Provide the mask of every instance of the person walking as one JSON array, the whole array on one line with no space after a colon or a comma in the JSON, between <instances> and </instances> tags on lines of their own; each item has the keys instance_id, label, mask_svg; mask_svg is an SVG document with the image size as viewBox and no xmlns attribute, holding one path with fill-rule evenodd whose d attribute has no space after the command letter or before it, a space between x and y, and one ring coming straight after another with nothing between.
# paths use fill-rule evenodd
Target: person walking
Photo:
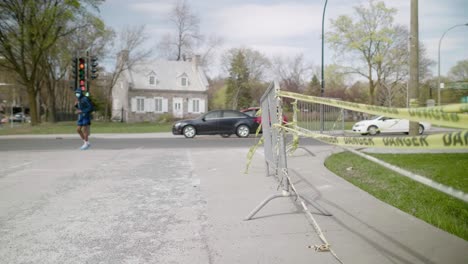
<instances>
[{"instance_id":1,"label":"person walking","mask_svg":"<svg viewBox=\"0 0 468 264\"><path fill-rule=\"evenodd\" d=\"M78 116L77 127L77 131L81 138L84 142L80 149L85 150L90 147L89 138L91 122L91 113L93 110L93 106L91 101L88 97L84 95L80 89L76 89L75 94L77 98L75 106Z\"/></svg>"}]
</instances>

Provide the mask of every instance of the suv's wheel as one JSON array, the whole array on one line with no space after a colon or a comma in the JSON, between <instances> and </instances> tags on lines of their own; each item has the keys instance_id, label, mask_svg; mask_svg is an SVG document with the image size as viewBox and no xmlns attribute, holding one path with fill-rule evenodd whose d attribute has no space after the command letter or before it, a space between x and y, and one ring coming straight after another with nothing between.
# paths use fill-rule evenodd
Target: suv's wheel
<instances>
[{"instance_id":1,"label":"suv's wheel","mask_svg":"<svg viewBox=\"0 0 468 264\"><path fill-rule=\"evenodd\" d=\"M236 134L238 137L245 138L249 136L250 132L250 130L248 126L244 125L239 125L236 130Z\"/></svg>"},{"instance_id":2,"label":"suv's wheel","mask_svg":"<svg viewBox=\"0 0 468 264\"><path fill-rule=\"evenodd\" d=\"M193 138L196 134L196 130L193 126L189 125L187 126L185 126L183 130L183 133L186 138Z\"/></svg>"},{"instance_id":3,"label":"suv's wheel","mask_svg":"<svg viewBox=\"0 0 468 264\"><path fill-rule=\"evenodd\" d=\"M419 124L419 128L418 131L419 135L422 135L423 134L425 129L423 125Z\"/></svg>"},{"instance_id":4,"label":"suv's wheel","mask_svg":"<svg viewBox=\"0 0 468 264\"><path fill-rule=\"evenodd\" d=\"M373 136L377 134L378 134L378 129L377 127L372 125L373 126L368 127L368 129L367 130L369 135Z\"/></svg>"}]
</instances>

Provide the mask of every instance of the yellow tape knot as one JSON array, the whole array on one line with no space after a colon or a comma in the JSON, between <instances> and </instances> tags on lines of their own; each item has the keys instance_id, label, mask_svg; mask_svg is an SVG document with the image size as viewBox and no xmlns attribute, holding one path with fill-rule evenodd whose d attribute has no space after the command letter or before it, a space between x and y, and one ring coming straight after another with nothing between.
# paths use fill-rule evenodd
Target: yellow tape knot
<instances>
[{"instance_id":1,"label":"yellow tape knot","mask_svg":"<svg viewBox=\"0 0 468 264\"><path fill-rule=\"evenodd\" d=\"M308 248L315 248L313 249L317 252L325 252L330 251L330 246L332 245L328 244L324 244L320 245L308 246Z\"/></svg>"}]
</instances>

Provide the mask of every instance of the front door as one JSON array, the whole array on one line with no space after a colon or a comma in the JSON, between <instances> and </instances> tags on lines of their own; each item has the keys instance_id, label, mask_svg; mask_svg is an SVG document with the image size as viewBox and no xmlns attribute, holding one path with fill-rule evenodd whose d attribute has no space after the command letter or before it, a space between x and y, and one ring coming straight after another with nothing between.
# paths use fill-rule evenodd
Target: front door
<instances>
[{"instance_id":1,"label":"front door","mask_svg":"<svg viewBox=\"0 0 468 264\"><path fill-rule=\"evenodd\" d=\"M173 100L173 116L176 118L183 118L183 98L174 97Z\"/></svg>"}]
</instances>

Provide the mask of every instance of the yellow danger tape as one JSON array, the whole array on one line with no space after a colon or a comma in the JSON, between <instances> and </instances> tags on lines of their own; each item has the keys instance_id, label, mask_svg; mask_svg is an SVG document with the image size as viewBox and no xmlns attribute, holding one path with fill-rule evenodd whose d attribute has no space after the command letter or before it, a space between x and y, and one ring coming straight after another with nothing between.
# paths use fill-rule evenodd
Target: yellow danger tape
<instances>
[{"instance_id":1,"label":"yellow danger tape","mask_svg":"<svg viewBox=\"0 0 468 264\"><path fill-rule=\"evenodd\" d=\"M376 115L381 115L389 117L406 119L417 122L426 121L436 125L458 128L468 129L468 114L463 113L468 111L468 103L462 104L455 104L447 106L416 108L394 108L362 104L349 102L333 99L311 96L285 91L279 91L278 96L299 100L307 102L318 103L342 108L355 111Z\"/></svg>"},{"instance_id":2,"label":"yellow danger tape","mask_svg":"<svg viewBox=\"0 0 468 264\"><path fill-rule=\"evenodd\" d=\"M339 146L377 148L385 147L398 148L436 149L448 148L453 149L464 149L468 148L468 130L429 135L415 136L366 137L351 137L335 136L313 133L310 131L302 129L298 127L293 128L291 127L279 125L274 126L299 135L316 139L323 142Z\"/></svg>"}]
</instances>

